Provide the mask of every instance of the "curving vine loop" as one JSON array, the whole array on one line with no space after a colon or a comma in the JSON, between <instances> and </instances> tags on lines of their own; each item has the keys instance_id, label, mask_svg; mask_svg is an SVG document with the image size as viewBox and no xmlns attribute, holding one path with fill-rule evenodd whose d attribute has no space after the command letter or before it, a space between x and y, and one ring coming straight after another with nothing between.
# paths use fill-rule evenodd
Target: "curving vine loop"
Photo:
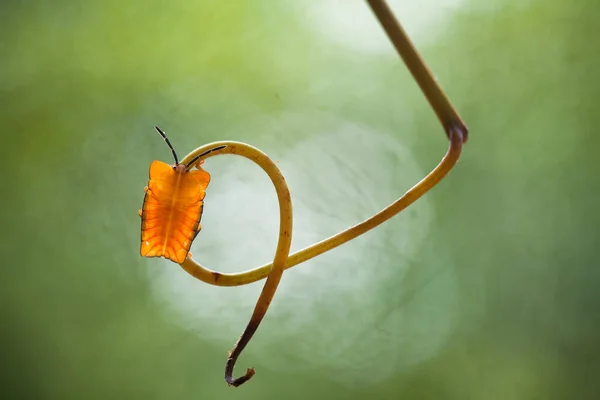
<instances>
[{"instance_id":1,"label":"curving vine loop","mask_svg":"<svg viewBox=\"0 0 600 400\"><path fill-rule=\"evenodd\" d=\"M441 123L449 139L449 149L439 164L423 179L405 193L401 198L370 218L344 231L293 254L289 255L292 233L292 207L290 193L281 171L267 155L252 146L242 143L230 141L215 142L198 148L190 153L182 160L182 164L201 162L205 159L216 155L231 154L242 156L255 162L267 173L275 187L280 207L280 225L279 238L273 262L258 268L239 273L228 274L209 270L192 259L191 255L180 265L184 270L194 277L206 283L218 286L240 286L267 278L250 320L243 333L229 354L225 369L225 380L229 385L237 387L251 378L255 373L253 368L249 368L243 376L233 379L233 370L237 359L256 331L272 300L284 270L299 264L345 243L380 225L410 205L426 193L445 177L459 159L463 144L467 139L468 132L467 128L421 58L403 29L394 16L384 0L366 0L426 97Z\"/></svg>"},{"instance_id":2,"label":"curving vine loop","mask_svg":"<svg viewBox=\"0 0 600 400\"><path fill-rule=\"evenodd\" d=\"M225 378L228 384L236 387L244 383L254 375L254 368L249 368L244 376L233 379L233 369L237 359L254 334L263 318L271 302L282 276L291 246L293 213L292 209L291 196L283 175L274 162L265 154L254 147L243 143L230 141L224 141L209 144L195 150L184 158L182 163L195 162L200 162L209 157L219 154L232 154L241 156L252 160L266 172L275 187L280 209L280 226L278 243L273 261L267 272L262 278L267 277L265 284L256 304L255 308L248 324L242 335L231 351L226 363ZM210 271L213 281L218 282L221 274ZM195 263L188 255L182 266L189 262ZM217 151L209 151L219 147L223 147ZM207 154L204 158L197 155Z\"/></svg>"}]
</instances>

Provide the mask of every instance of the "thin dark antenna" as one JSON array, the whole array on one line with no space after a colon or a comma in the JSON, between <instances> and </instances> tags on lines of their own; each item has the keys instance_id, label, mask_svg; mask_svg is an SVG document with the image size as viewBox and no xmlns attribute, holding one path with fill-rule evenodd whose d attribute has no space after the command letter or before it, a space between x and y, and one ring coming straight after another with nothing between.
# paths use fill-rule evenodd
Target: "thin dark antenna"
<instances>
[{"instance_id":1,"label":"thin dark antenna","mask_svg":"<svg viewBox=\"0 0 600 400\"><path fill-rule=\"evenodd\" d=\"M208 150L201 154L194 157L191 161L186 164L186 169L188 169L199 159L215 151L221 150L228 146L225 145L223 145Z\"/></svg>"},{"instance_id":2,"label":"thin dark antenna","mask_svg":"<svg viewBox=\"0 0 600 400\"><path fill-rule=\"evenodd\" d=\"M157 126L155 126L155 128L165 141L168 146L171 150L175 161L175 165L178 165L179 163L178 158L176 152L170 142L165 133Z\"/></svg>"}]
</instances>

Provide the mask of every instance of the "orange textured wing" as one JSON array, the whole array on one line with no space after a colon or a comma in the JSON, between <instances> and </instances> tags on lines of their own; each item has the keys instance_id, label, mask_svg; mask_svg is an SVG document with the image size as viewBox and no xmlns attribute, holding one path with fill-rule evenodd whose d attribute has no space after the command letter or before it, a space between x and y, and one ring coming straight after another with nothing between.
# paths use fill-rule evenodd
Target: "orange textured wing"
<instances>
[{"instance_id":1,"label":"orange textured wing","mask_svg":"<svg viewBox=\"0 0 600 400\"><path fill-rule=\"evenodd\" d=\"M210 181L210 175L205 170L185 171L177 170L165 163L155 160L150 167L150 178L142 210L141 256L150 257L164 257L180 264L186 259L192 242L199 230L199 226L202 213L205 191Z\"/></svg>"}]
</instances>

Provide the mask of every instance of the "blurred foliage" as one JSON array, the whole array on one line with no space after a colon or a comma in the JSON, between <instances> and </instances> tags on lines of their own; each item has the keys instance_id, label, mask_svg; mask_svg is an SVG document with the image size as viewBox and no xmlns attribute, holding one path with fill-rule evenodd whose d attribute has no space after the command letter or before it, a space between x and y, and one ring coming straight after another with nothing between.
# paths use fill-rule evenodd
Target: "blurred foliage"
<instances>
[{"instance_id":1,"label":"blurred foliage","mask_svg":"<svg viewBox=\"0 0 600 400\"><path fill-rule=\"evenodd\" d=\"M246 2L86 1L2 2L0 52L3 187L1 216L2 228L2 393L8 398L127 398L170 399L240 397L245 398L594 399L600 394L599 295L600 272L596 255L599 223L600 165L595 161L600 142L597 136L600 57L600 3L590 0L564 1L550 0L500 5L492 12L465 5L434 44L421 50L472 131L462 160L446 180L426 197L435 211L422 256L411 259L408 276L391 278L392 287L379 288L382 301L400 307L394 285L416 293L423 287L411 281L411 274L437 261L440 281L455 275L458 286L458 313L451 333L435 355L409 369L399 369L377 384L348 385L331 377L340 371L315 368L296 373L242 356L240 368L253 363L259 373L252 382L234 391L221 380L225 356L234 335L216 343L172 321L148 280L148 267L159 262L138 257L139 209L151 159L168 160L168 153L151 126L164 126L181 153L212 140L235 139L276 150L314 135L302 125L268 134L253 129L261 118L274 117L291 109L309 116L321 111L390 134L409 148L424 170L433 165L444 151L443 132L402 64L395 57L361 56L331 43L302 23L299 9L290 2L255 0ZM267 321L258 333L275 340L281 332ZM377 251L393 253L394 242L377 243ZM286 343L290 351L312 351ZM322 332L306 331L297 334L319 336ZM352 214L345 225L358 222ZM443 273L447 263L453 274ZM408 187L397 187L398 196Z\"/></svg>"}]
</instances>

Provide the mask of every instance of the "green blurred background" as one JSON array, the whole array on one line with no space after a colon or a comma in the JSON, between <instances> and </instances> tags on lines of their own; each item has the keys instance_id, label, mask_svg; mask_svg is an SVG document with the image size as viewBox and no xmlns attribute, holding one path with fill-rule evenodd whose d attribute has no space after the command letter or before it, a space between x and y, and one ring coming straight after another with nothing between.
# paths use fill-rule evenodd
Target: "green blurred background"
<instances>
[{"instance_id":1,"label":"green blurred background","mask_svg":"<svg viewBox=\"0 0 600 400\"><path fill-rule=\"evenodd\" d=\"M405 0L391 3L472 131L460 162L445 181L405 212L369 234L286 273L266 319L238 363L238 373L253 365L258 375L241 389L228 388L222 379L225 357L246 323L263 282L240 288L214 288L195 280L171 262L139 257L139 217L149 165L154 158L170 162L170 153L152 127L155 123L165 129L181 155L207 142L229 139L253 143L277 160L289 181L295 209L294 251L364 219L393 201L433 167L447 148L444 135L430 109L363 1L85 1L5 1L0 5L2 158L2 282L2 398L34 399L305 399L600 399L600 328L598 246L600 175L597 103L600 95L600 3L593 1L532 0L520 2L430 1L419 7ZM209 159L205 167L213 176L208 192L202 230L193 247L194 257L213 269L238 272L269 261L275 248L278 220L274 192L265 176L252 163L228 156Z\"/></svg>"}]
</instances>

